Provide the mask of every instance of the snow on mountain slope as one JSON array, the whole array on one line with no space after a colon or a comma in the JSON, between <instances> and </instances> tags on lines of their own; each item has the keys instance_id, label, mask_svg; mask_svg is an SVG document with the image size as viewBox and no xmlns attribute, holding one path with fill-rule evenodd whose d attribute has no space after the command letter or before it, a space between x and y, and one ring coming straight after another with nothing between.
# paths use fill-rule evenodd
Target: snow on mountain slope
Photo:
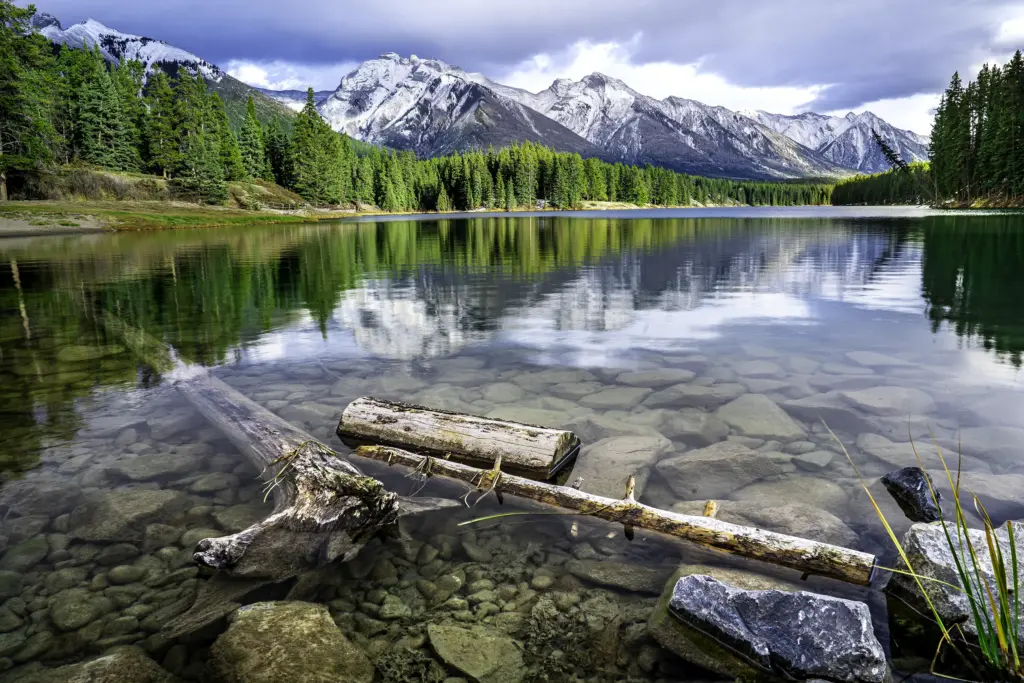
<instances>
[{"instance_id":1,"label":"snow on mountain slope","mask_svg":"<svg viewBox=\"0 0 1024 683\"><path fill-rule=\"evenodd\" d=\"M926 160L928 156L929 139L913 132L897 128L868 111L857 114L850 112L844 117L833 117L810 112L791 116L787 116L757 111L746 114L765 126L791 138L803 145L818 152L828 160L845 168L866 173L872 173L888 170L889 164L873 139L872 131L877 131L892 148L898 151L903 159L909 162Z\"/></svg>"},{"instance_id":2,"label":"snow on mountain slope","mask_svg":"<svg viewBox=\"0 0 1024 683\"><path fill-rule=\"evenodd\" d=\"M659 100L640 94L618 79L595 73L577 81L558 79L546 90L536 94L508 87L493 88L557 121L617 158L636 164L651 163L686 172L722 176L756 178L838 174L844 171L817 154L754 121L722 107L710 107L696 101L673 97Z\"/></svg>"},{"instance_id":3,"label":"snow on mountain slope","mask_svg":"<svg viewBox=\"0 0 1024 683\"><path fill-rule=\"evenodd\" d=\"M91 48L97 44L107 60L115 62L121 59L141 61L148 73L157 64L175 63L183 65L202 74L207 80L217 82L225 75L218 67L190 52L150 38L120 32L92 19L87 20L63 29L59 21L51 15L43 13L33 17L33 26L44 36L55 43L64 44L71 48Z\"/></svg>"},{"instance_id":4,"label":"snow on mountain slope","mask_svg":"<svg viewBox=\"0 0 1024 683\"><path fill-rule=\"evenodd\" d=\"M442 154L458 149L506 145L518 140L538 141L565 151L575 151L587 156L601 156L601 151L557 122L473 79L462 70L436 60L422 60L415 57L403 58L392 52L365 62L343 78L338 88L318 105L318 110L333 129L364 141L417 152L422 155Z\"/></svg>"}]
</instances>

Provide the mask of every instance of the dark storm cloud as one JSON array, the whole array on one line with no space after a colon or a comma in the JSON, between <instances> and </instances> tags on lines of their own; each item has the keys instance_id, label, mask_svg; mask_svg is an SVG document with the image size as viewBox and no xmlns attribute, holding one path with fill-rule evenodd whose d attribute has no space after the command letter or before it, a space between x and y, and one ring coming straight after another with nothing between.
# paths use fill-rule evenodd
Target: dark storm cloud
<instances>
[{"instance_id":1,"label":"dark storm cloud","mask_svg":"<svg viewBox=\"0 0 1024 683\"><path fill-rule=\"evenodd\" d=\"M634 61L701 62L702 68L743 86L803 86L831 84L812 105L822 110L852 107L873 100L941 90L953 70L968 68L1006 47L996 43L1000 21L1024 14L1024 0L847 0L700 0L519 0L512 2L461 0L426 2L419 0L245 0L167 0L158 3L133 0L48 0L39 6L69 23L90 16L119 29L162 39L221 63L231 59L282 60L319 64L364 60L386 51L436 57L475 71L509 66L538 53L557 53L578 40L627 42L640 34Z\"/></svg>"}]
</instances>

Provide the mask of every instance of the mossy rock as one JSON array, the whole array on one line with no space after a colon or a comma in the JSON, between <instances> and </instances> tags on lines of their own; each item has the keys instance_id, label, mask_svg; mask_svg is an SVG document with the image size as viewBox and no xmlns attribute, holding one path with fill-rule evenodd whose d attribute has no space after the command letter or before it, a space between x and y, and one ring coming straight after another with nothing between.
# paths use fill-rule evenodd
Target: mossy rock
<instances>
[{"instance_id":1,"label":"mossy rock","mask_svg":"<svg viewBox=\"0 0 1024 683\"><path fill-rule=\"evenodd\" d=\"M211 649L209 661L215 680L225 683L279 683L285 681L302 681L306 683L370 683L374 677L374 666L363 652L349 641L337 627L323 605L293 601L256 603L239 609L232 617L230 626L217 640Z\"/></svg>"}]
</instances>

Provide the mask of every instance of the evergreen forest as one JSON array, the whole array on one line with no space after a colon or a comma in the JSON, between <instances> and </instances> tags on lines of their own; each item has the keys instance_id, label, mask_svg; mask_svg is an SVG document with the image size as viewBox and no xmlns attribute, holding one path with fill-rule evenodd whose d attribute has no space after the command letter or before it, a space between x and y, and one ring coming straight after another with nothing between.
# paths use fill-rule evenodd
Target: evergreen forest
<instances>
[{"instance_id":1,"label":"evergreen forest","mask_svg":"<svg viewBox=\"0 0 1024 683\"><path fill-rule=\"evenodd\" d=\"M276 119L262 121L250 97L243 121L233 126L220 97L209 89L203 78L181 67L171 74L157 68L147 75L139 62L107 63L99 49L58 49L29 29L34 8L23 9L0 0L0 199L7 196L8 178L23 178L59 166L73 165L115 171L153 174L168 179L176 198L211 204L225 202L228 181L255 179L275 183L295 192L312 206L373 205L390 212L535 208L538 204L558 208L579 208L586 200L662 206L703 204L797 205L830 203L831 184L751 182L686 175L648 165L640 167L583 158L526 141L498 150L469 150L438 158L418 159L412 154L371 147L334 132L316 111L312 89L289 131Z\"/></svg>"}]
</instances>

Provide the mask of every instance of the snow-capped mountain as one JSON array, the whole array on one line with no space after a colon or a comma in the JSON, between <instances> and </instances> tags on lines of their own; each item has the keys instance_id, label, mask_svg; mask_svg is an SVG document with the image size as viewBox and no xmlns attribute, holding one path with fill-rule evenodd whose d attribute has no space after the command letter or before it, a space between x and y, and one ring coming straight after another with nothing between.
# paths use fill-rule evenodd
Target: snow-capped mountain
<instances>
[{"instance_id":1,"label":"snow-capped mountain","mask_svg":"<svg viewBox=\"0 0 1024 683\"><path fill-rule=\"evenodd\" d=\"M440 61L388 53L364 63L343 78L337 90L319 101L318 110L334 129L365 141L430 154L525 139L536 140L563 150L633 164L652 164L695 174L747 178L779 178L844 175L853 172L872 172L888 168L870 133L874 128L910 161L926 157L927 140L908 131L899 130L867 112L844 119L813 114L785 117L757 112L746 114L675 96L660 100L638 93L622 81L597 73L576 81L560 78L544 91L533 93L492 81L483 74L468 72ZM296 106L305 99L305 93L283 92L271 95Z\"/></svg>"},{"instance_id":2,"label":"snow-capped mountain","mask_svg":"<svg viewBox=\"0 0 1024 683\"><path fill-rule=\"evenodd\" d=\"M567 79L558 79L546 90L536 94L491 83L476 75L493 88L557 121L616 158L632 164L648 163L704 175L742 177L791 177L841 174L844 170L789 138L723 107L711 107L695 101L676 97L660 100L640 94L618 79L595 73L575 82Z\"/></svg>"},{"instance_id":3,"label":"snow-capped mountain","mask_svg":"<svg viewBox=\"0 0 1024 683\"><path fill-rule=\"evenodd\" d=\"M220 81L225 75L218 67L190 52L150 38L120 32L92 19L87 20L63 29L58 19L50 14L41 13L32 18L32 26L54 43L65 44L71 48L91 48L98 44L105 58L113 63L123 58L128 61L139 60L149 73L155 65L174 63L188 67L191 71L200 73L209 81Z\"/></svg>"},{"instance_id":4,"label":"snow-capped mountain","mask_svg":"<svg viewBox=\"0 0 1024 683\"><path fill-rule=\"evenodd\" d=\"M87 20L64 29L58 19L51 14L39 13L32 18L32 27L55 44L64 44L73 49L98 47L105 59L111 62L138 60L144 65L147 77L155 68L173 75L180 67L203 76L212 90L216 91L224 102L230 120L238 126L244 117L248 96L253 94L258 116L265 122L275 119L283 120L291 116L288 105L276 101L234 78L215 65L188 51L158 40L120 32L92 19Z\"/></svg>"},{"instance_id":5,"label":"snow-capped mountain","mask_svg":"<svg viewBox=\"0 0 1024 683\"><path fill-rule=\"evenodd\" d=\"M338 88L318 105L319 112L334 129L361 140L394 148L412 150L421 155L435 155L463 149L505 145L522 140L538 141L564 151L574 151L586 156L604 157L600 149L551 118L475 80L462 70L436 60L422 60L415 57L403 58L392 52L365 62L343 78Z\"/></svg>"},{"instance_id":6,"label":"snow-capped mountain","mask_svg":"<svg viewBox=\"0 0 1024 683\"><path fill-rule=\"evenodd\" d=\"M748 117L816 151L831 162L848 169L866 173L874 173L887 170L889 165L873 138L872 131L877 131L892 148L898 151L903 159L909 162L928 160L929 139L910 131L897 128L868 111L857 114L850 112L844 117L827 116L811 112L790 116L755 111L743 113Z\"/></svg>"}]
</instances>

